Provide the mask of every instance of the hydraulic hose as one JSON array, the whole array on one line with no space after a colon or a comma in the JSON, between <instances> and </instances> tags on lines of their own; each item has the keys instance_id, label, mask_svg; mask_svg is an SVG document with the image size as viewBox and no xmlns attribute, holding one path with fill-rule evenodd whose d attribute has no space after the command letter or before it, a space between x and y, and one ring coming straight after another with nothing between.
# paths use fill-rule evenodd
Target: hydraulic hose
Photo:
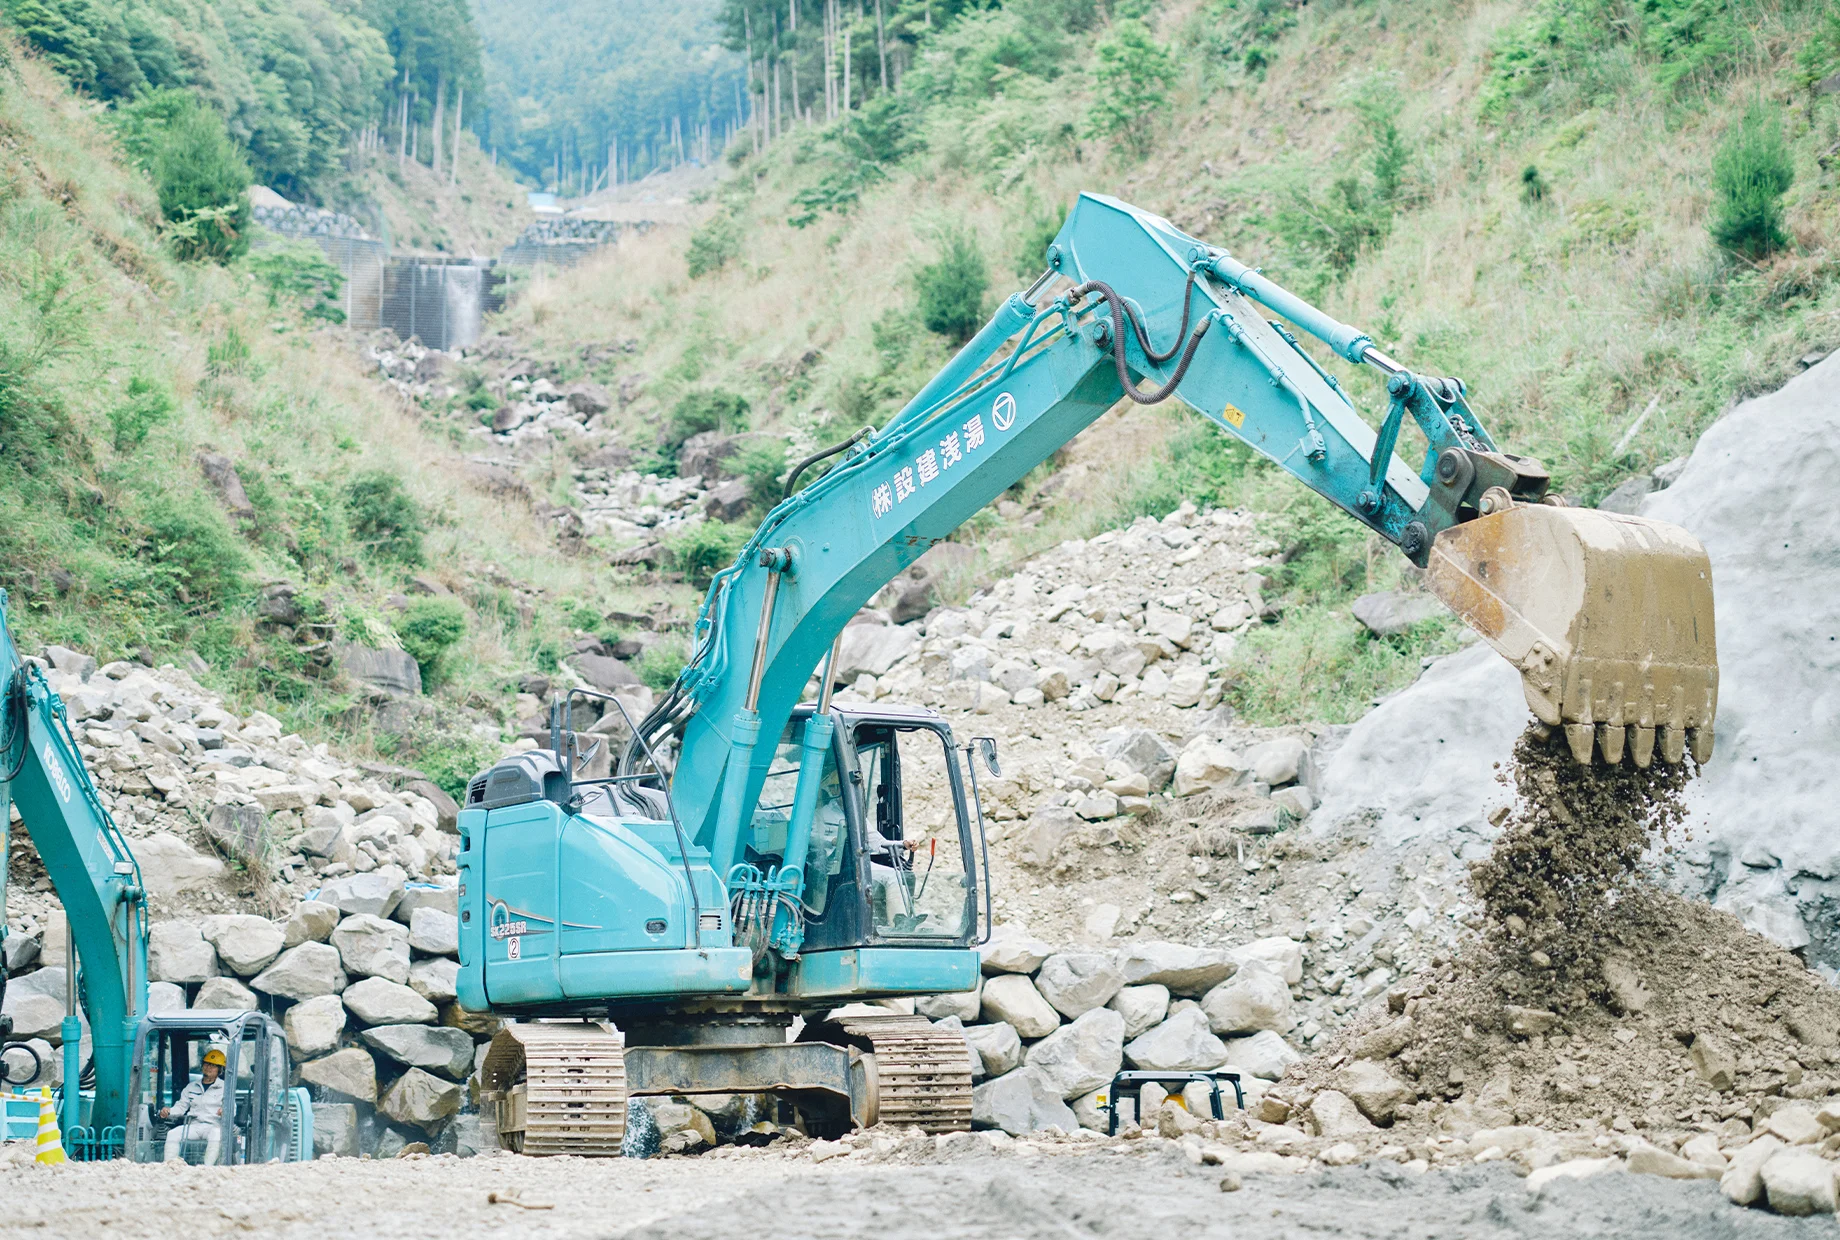
<instances>
[{"instance_id":1,"label":"hydraulic hose","mask_svg":"<svg viewBox=\"0 0 1840 1240\"><path fill-rule=\"evenodd\" d=\"M1108 302L1112 318L1111 347L1119 381L1126 396L1139 405L1156 405L1172 396L1191 364L1197 348L1212 322L1211 318L1205 319L1188 337L1185 347L1180 343L1190 321L1192 305L1188 294L1192 289L1196 277L1191 271L1185 291L1183 321L1175 344L1168 351L1159 353L1151 347L1144 329L1135 312L1109 285L1097 280L1090 280L1074 289L1072 296L1080 297L1090 292L1097 292ZM1150 393L1139 392L1130 379L1125 358L1124 325L1128 320L1147 359L1159 365L1173 357L1180 347L1182 355L1174 373L1166 384Z\"/></svg>"},{"instance_id":2,"label":"hydraulic hose","mask_svg":"<svg viewBox=\"0 0 1840 1240\"><path fill-rule=\"evenodd\" d=\"M782 498L788 498L794 493L798 479L805 470L852 447L874 433L874 427L864 426L844 441L804 458L789 473Z\"/></svg>"}]
</instances>

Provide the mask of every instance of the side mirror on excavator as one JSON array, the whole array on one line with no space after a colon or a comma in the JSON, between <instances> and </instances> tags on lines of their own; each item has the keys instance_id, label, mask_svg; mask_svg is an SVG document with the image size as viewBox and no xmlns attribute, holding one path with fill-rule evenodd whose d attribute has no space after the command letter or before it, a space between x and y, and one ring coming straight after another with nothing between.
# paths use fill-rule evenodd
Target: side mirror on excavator
<instances>
[{"instance_id":1,"label":"side mirror on excavator","mask_svg":"<svg viewBox=\"0 0 1840 1240\"><path fill-rule=\"evenodd\" d=\"M996 742L994 737L985 736L975 738L978 748L978 752L990 775L997 778L1001 778L1001 770L999 762Z\"/></svg>"}]
</instances>

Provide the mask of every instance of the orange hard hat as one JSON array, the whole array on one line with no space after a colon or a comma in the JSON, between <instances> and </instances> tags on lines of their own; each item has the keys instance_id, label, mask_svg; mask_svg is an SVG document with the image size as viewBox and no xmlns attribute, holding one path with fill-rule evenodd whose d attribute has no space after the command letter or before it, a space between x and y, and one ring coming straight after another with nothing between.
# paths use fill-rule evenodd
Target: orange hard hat
<instances>
[{"instance_id":1,"label":"orange hard hat","mask_svg":"<svg viewBox=\"0 0 1840 1240\"><path fill-rule=\"evenodd\" d=\"M225 1052L221 1049L214 1047L206 1051L202 1061L205 1064L213 1064L221 1068L225 1067L227 1062Z\"/></svg>"}]
</instances>

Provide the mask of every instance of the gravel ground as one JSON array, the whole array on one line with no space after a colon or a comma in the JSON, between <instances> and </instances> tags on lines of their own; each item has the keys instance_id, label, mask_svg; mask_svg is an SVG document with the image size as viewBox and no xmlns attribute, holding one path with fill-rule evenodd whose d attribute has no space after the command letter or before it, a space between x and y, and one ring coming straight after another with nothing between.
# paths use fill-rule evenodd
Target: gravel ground
<instances>
[{"instance_id":1,"label":"gravel ground","mask_svg":"<svg viewBox=\"0 0 1840 1240\"><path fill-rule=\"evenodd\" d=\"M4 1180L8 1205L0 1236L200 1238L246 1234L331 1240L492 1234L495 1240L624 1236L674 1240L850 1237L1019 1240L1097 1236L1157 1240L1191 1236L1447 1238L1456 1239L1665 1236L1672 1240L1714 1240L1725 1237L1834 1237L1834 1219L1789 1219L1729 1206L1714 1184L1622 1175L1554 1184L1536 1198L1508 1168L1493 1165L1412 1176L1387 1163L1290 1175L1248 1175L1240 1192L1222 1193L1219 1169L1193 1166L1177 1151L968 1156L946 1163L855 1165L774 1154L642 1161L493 1158L395 1161L322 1160L314 1164L233 1169L127 1165L10 1168ZM492 1194L518 1196L530 1208L487 1201Z\"/></svg>"}]
</instances>

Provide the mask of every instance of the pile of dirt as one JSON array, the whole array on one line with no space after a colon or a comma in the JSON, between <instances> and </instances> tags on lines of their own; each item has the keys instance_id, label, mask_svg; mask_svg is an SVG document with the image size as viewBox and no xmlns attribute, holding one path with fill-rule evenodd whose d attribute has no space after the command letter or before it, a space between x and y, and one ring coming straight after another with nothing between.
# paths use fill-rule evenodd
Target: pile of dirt
<instances>
[{"instance_id":1,"label":"pile of dirt","mask_svg":"<svg viewBox=\"0 0 1840 1240\"><path fill-rule=\"evenodd\" d=\"M1625 1132L1709 1131L1732 1121L1759 1122L1787 1099L1817 1099L1840 1092L1840 993L1809 971L1801 959L1749 930L1735 917L1659 889L1640 865L1651 844L1663 847L1681 825L1680 794L1692 772L1683 767L1578 766L1558 742L1529 733L1517 747L1512 775L1520 796L1490 857L1473 865L1471 877L1485 914L1450 956L1404 981L1322 1053L1292 1069L1283 1098L1299 1110L1323 1090L1375 1094L1374 1060L1396 1079L1403 1103L1388 1108L1397 1126L1457 1132L1519 1123L1552 1129L1603 1127Z\"/></svg>"},{"instance_id":2,"label":"pile of dirt","mask_svg":"<svg viewBox=\"0 0 1840 1240\"><path fill-rule=\"evenodd\" d=\"M1527 730L1515 748L1511 775L1519 796L1489 857L1471 866L1471 885L1487 912L1486 933L1501 969L1497 976L1506 995L1566 1009L1605 996L1603 961L1624 920L1620 905L1640 881L1638 867L1652 844L1666 847L1685 819L1681 795L1694 770L1690 757L1676 766L1657 761L1642 770L1627 755L1620 764L1575 762L1559 731L1538 727Z\"/></svg>"}]
</instances>

